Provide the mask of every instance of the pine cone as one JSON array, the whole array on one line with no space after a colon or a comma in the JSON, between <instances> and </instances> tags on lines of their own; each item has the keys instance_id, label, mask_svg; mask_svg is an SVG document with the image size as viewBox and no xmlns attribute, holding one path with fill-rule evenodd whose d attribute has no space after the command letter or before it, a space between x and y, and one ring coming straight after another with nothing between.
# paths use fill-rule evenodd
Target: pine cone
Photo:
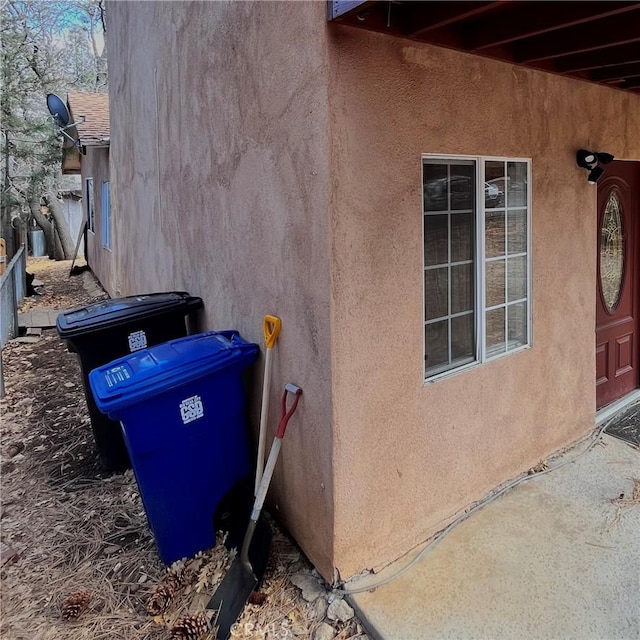
<instances>
[{"instance_id":1,"label":"pine cone","mask_svg":"<svg viewBox=\"0 0 640 640\"><path fill-rule=\"evenodd\" d=\"M183 583L180 577L174 574L170 573L165 576L163 581L166 586L172 591L174 595L178 591L183 587Z\"/></svg>"},{"instance_id":2,"label":"pine cone","mask_svg":"<svg viewBox=\"0 0 640 640\"><path fill-rule=\"evenodd\" d=\"M177 577L177 578L181 587L186 586L190 584L195 580L197 576L197 572L190 568L184 568Z\"/></svg>"},{"instance_id":3,"label":"pine cone","mask_svg":"<svg viewBox=\"0 0 640 640\"><path fill-rule=\"evenodd\" d=\"M147 611L150 615L155 616L164 612L168 607L171 600L184 585L182 578L174 573L167 573L163 579L163 581L154 587L149 601L147 605Z\"/></svg>"},{"instance_id":4,"label":"pine cone","mask_svg":"<svg viewBox=\"0 0 640 640\"><path fill-rule=\"evenodd\" d=\"M209 627L207 617L202 613L186 615L178 619L171 630L171 636L173 640L200 640L207 632Z\"/></svg>"},{"instance_id":5,"label":"pine cone","mask_svg":"<svg viewBox=\"0 0 640 640\"><path fill-rule=\"evenodd\" d=\"M83 612L88 608L91 598L91 594L85 590L81 590L68 596L62 606L62 618L66 620L73 620L78 619Z\"/></svg>"},{"instance_id":6,"label":"pine cone","mask_svg":"<svg viewBox=\"0 0 640 640\"><path fill-rule=\"evenodd\" d=\"M155 616L164 612L167 608L175 592L174 590L164 583L160 583L154 587L147 605L147 611L149 615Z\"/></svg>"}]
</instances>

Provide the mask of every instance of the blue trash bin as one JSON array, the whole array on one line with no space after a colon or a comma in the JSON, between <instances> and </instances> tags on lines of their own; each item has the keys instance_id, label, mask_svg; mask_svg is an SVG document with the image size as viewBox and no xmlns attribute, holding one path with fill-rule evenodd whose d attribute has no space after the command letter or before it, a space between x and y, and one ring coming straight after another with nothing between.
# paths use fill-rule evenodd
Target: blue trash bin
<instances>
[{"instance_id":1,"label":"blue trash bin","mask_svg":"<svg viewBox=\"0 0 640 640\"><path fill-rule=\"evenodd\" d=\"M89 381L98 408L120 423L149 523L162 560L167 564L214 546L213 515L216 507L230 487L250 475L250 459L241 371L257 359L258 345L246 342L234 331L204 333L178 339L131 354L91 371Z\"/></svg>"}]
</instances>

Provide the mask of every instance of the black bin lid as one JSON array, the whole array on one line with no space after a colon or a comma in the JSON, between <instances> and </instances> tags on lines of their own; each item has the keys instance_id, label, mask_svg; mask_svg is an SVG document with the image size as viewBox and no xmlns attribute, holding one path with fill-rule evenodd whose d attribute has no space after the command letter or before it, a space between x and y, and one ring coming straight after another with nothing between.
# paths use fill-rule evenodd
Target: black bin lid
<instances>
[{"instance_id":1,"label":"black bin lid","mask_svg":"<svg viewBox=\"0 0 640 640\"><path fill-rule=\"evenodd\" d=\"M67 339L131 323L146 318L179 312L186 315L202 307L203 303L201 298L192 296L185 292L176 292L154 293L111 299L94 303L59 314L57 318L57 330L61 338Z\"/></svg>"}]
</instances>

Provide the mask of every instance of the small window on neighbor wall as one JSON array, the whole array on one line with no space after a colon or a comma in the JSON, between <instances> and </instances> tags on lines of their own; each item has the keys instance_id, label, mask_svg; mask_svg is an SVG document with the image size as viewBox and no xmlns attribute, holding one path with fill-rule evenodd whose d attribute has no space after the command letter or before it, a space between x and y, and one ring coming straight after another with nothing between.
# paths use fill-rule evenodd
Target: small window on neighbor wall
<instances>
[{"instance_id":1,"label":"small window on neighbor wall","mask_svg":"<svg viewBox=\"0 0 640 640\"><path fill-rule=\"evenodd\" d=\"M530 208L529 203L530 165L528 160L481 158L449 158L423 157L425 375L426 379L477 362L484 362L530 344Z\"/></svg>"},{"instance_id":2,"label":"small window on neighbor wall","mask_svg":"<svg viewBox=\"0 0 640 640\"><path fill-rule=\"evenodd\" d=\"M102 244L104 248L111 249L111 219L110 196L110 182L104 181L102 184L102 194L101 203L102 217L101 224Z\"/></svg>"},{"instance_id":3,"label":"small window on neighbor wall","mask_svg":"<svg viewBox=\"0 0 640 640\"><path fill-rule=\"evenodd\" d=\"M87 225L90 232L95 232L95 210L94 189L93 178L86 178L85 183L85 190L84 194L86 206Z\"/></svg>"}]
</instances>

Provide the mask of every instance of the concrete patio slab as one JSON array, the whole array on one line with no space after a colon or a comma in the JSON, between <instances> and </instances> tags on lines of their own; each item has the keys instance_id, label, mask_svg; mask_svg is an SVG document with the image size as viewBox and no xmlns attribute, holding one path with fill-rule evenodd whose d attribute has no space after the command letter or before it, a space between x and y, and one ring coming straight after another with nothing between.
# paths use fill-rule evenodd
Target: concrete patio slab
<instances>
[{"instance_id":1,"label":"concrete patio slab","mask_svg":"<svg viewBox=\"0 0 640 640\"><path fill-rule=\"evenodd\" d=\"M635 478L640 479L640 450L606 435L603 441L572 463L521 484L470 516L424 555L405 575L374 591L350 597L373 638L391 640L522 640L636 640L640 638L640 504L629 504ZM572 458L587 447L583 444L554 460L552 466ZM408 556L376 577L383 577L407 564Z\"/></svg>"},{"instance_id":2,"label":"concrete patio slab","mask_svg":"<svg viewBox=\"0 0 640 640\"><path fill-rule=\"evenodd\" d=\"M34 308L18 315L18 323L21 328L31 328L35 327L42 328L52 328L56 326L56 321L58 314L64 311L64 309Z\"/></svg>"}]
</instances>

